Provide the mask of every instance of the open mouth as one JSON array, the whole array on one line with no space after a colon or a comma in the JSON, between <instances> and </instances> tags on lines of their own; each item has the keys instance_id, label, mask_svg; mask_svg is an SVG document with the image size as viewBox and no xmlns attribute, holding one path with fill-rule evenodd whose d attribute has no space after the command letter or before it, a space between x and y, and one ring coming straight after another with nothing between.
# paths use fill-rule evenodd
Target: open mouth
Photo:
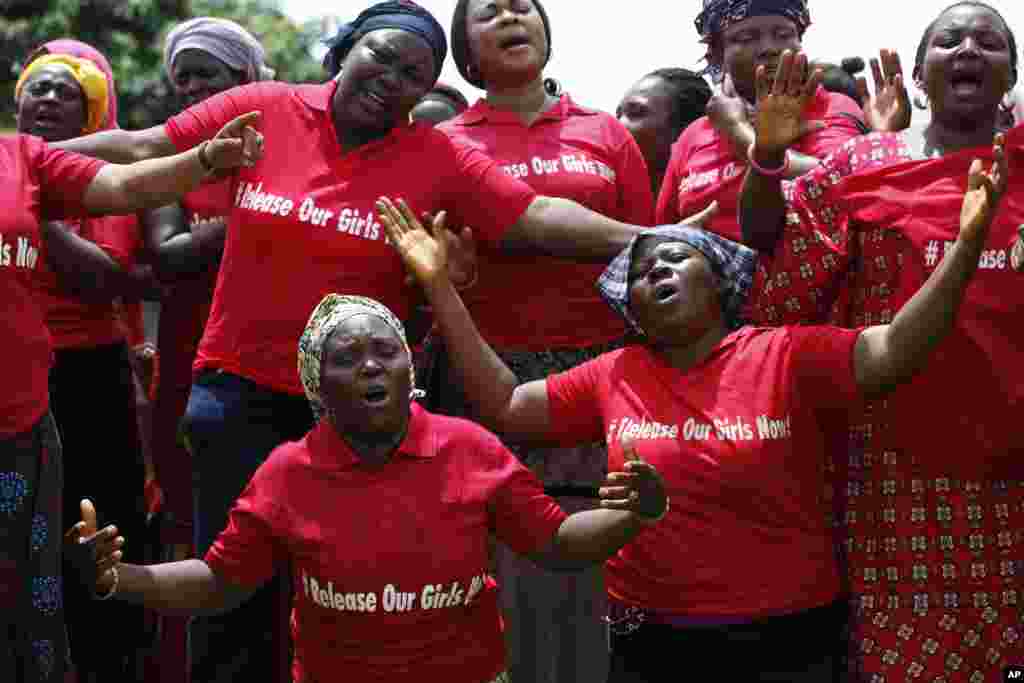
<instances>
[{"instance_id":1,"label":"open mouth","mask_svg":"<svg viewBox=\"0 0 1024 683\"><path fill-rule=\"evenodd\" d=\"M35 125L40 125L44 127L56 127L61 125L63 121L59 113L50 111L37 111L34 117L34 121Z\"/></svg>"},{"instance_id":2,"label":"open mouth","mask_svg":"<svg viewBox=\"0 0 1024 683\"><path fill-rule=\"evenodd\" d=\"M982 90L985 82L984 75L980 72L973 69L955 71L950 79L952 90L956 95L963 96L976 94Z\"/></svg>"},{"instance_id":3,"label":"open mouth","mask_svg":"<svg viewBox=\"0 0 1024 683\"><path fill-rule=\"evenodd\" d=\"M370 405L381 405L387 402L389 397L389 393L385 387L376 386L368 389L363 396L365 402Z\"/></svg>"},{"instance_id":4,"label":"open mouth","mask_svg":"<svg viewBox=\"0 0 1024 683\"><path fill-rule=\"evenodd\" d=\"M530 41L527 35L521 34L511 36L501 41L499 45L502 49L513 49L530 45Z\"/></svg>"},{"instance_id":5,"label":"open mouth","mask_svg":"<svg viewBox=\"0 0 1024 683\"><path fill-rule=\"evenodd\" d=\"M679 293L674 285L666 283L656 285L654 292L654 298L659 303L664 303L670 301Z\"/></svg>"}]
</instances>

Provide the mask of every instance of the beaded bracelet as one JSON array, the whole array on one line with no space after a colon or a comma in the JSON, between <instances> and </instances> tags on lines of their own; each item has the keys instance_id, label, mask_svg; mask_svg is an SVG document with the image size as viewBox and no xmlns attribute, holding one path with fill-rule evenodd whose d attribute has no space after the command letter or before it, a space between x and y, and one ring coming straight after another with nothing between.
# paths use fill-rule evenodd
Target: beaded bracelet
<instances>
[{"instance_id":1,"label":"beaded bracelet","mask_svg":"<svg viewBox=\"0 0 1024 683\"><path fill-rule=\"evenodd\" d=\"M784 155L784 160L781 166L775 169L770 169L763 167L757 163L754 153L756 142L752 142L748 148L747 153L748 160L752 168L756 170L758 173L767 177L780 177L786 175L790 168L791 154L788 148Z\"/></svg>"}]
</instances>

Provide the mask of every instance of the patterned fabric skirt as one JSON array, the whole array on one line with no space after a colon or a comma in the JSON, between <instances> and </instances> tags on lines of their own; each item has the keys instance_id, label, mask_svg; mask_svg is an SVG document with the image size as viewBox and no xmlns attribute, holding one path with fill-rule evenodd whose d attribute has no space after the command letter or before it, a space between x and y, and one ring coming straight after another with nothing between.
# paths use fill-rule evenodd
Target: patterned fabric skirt
<instances>
[{"instance_id":1,"label":"patterned fabric skirt","mask_svg":"<svg viewBox=\"0 0 1024 683\"><path fill-rule=\"evenodd\" d=\"M25 433L0 439L0 681L16 683L63 681L67 656L62 593L61 551L63 532L61 526L63 473L61 445L54 420L49 413Z\"/></svg>"}]
</instances>

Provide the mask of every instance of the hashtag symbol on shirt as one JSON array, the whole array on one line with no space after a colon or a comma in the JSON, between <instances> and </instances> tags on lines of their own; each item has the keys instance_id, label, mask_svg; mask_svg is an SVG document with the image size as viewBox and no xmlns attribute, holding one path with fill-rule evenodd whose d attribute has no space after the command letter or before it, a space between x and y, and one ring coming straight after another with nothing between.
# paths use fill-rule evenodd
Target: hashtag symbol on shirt
<instances>
[{"instance_id":1,"label":"hashtag symbol on shirt","mask_svg":"<svg viewBox=\"0 0 1024 683\"><path fill-rule=\"evenodd\" d=\"M925 251L925 264L929 267L935 266L938 260L939 248L938 241L932 240L927 245Z\"/></svg>"}]
</instances>

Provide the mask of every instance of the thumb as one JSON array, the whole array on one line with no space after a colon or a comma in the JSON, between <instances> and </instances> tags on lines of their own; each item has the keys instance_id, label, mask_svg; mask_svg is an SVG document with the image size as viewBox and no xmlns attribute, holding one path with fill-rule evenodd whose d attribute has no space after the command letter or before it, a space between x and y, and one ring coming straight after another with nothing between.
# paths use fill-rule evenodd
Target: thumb
<instances>
[{"instance_id":1,"label":"thumb","mask_svg":"<svg viewBox=\"0 0 1024 683\"><path fill-rule=\"evenodd\" d=\"M252 111L237 117L230 122L222 132L225 132L232 135L238 135L248 126L255 126L258 122L261 116L261 112L257 111Z\"/></svg>"},{"instance_id":2,"label":"thumb","mask_svg":"<svg viewBox=\"0 0 1024 683\"><path fill-rule=\"evenodd\" d=\"M637 452L635 440L633 436L623 436L620 441L623 451L624 458L626 462L639 462L641 459Z\"/></svg>"},{"instance_id":3,"label":"thumb","mask_svg":"<svg viewBox=\"0 0 1024 683\"><path fill-rule=\"evenodd\" d=\"M707 207L698 213L685 219L682 223L686 225L694 225L703 226L709 223L717 214L719 205L717 201L712 201Z\"/></svg>"},{"instance_id":4,"label":"thumb","mask_svg":"<svg viewBox=\"0 0 1024 683\"><path fill-rule=\"evenodd\" d=\"M84 525L80 532L81 536L87 538L97 532L97 516L95 508L90 499L83 499L80 503L80 507L82 519Z\"/></svg>"},{"instance_id":5,"label":"thumb","mask_svg":"<svg viewBox=\"0 0 1024 683\"><path fill-rule=\"evenodd\" d=\"M974 159L971 164L969 169L968 186L968 190L972 191L978 189L984 185L983 165L981 159Z\"/></svg>"}]
</instances>

